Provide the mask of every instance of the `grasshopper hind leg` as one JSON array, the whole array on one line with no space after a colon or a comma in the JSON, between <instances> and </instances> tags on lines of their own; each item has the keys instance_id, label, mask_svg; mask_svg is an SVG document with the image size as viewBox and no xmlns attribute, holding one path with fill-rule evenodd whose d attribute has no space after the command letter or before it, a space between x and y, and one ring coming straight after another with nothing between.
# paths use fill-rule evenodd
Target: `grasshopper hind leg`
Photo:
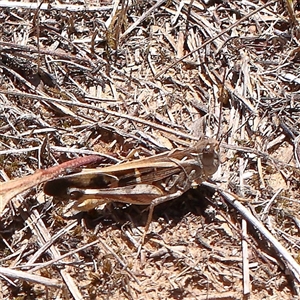
<instances>
[{"instance_id":1,"label":"grasshopper hind leg","mask_svg":"<svg viewBox=\"0 0 300 300\"><path fill-rule=\"evenodd\" d=\"M146 224L145 226L143 235L141 241L142 246L145 242L145 238L149 230L150 225L152 220L154 208L158 205L160 204L174 199L177 198L183 194L183 192L182 191L178 191L174 193L169 195L159 197L153 200L152 201L149 207L149 210Z\"/></svg>"}]
</instances>

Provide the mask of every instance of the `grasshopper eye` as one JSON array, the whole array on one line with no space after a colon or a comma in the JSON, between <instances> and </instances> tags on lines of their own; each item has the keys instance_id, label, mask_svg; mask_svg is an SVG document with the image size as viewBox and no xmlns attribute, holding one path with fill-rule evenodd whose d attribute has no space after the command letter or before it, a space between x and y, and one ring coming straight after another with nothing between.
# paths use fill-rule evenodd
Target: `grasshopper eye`
<instances>
[{"instance_id":1,"label":"grasshopper eye","mask_svg":"<svg viewBox=\"0 0 300 300\"><path fill-rule=\"evenodd\" d=\"M214 151L214 146L209 143L208 143L203 150L203 153L212 154Z\"/></svg>"},{"instance_id":2,"label":"grasshopper eye","mask_svg":"<svg viewBox=\"0 0 300 300\"><path fill-rule=\"evenodd\" d=\"M210 144L209 144L205 147L204 152L206 153L210 153L212 148Z\"/></svg>"}]
</instances>

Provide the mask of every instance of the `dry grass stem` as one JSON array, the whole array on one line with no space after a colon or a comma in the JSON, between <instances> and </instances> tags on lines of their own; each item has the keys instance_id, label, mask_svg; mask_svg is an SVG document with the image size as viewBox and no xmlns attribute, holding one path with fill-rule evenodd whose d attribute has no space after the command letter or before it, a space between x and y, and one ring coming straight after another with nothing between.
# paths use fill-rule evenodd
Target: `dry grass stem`
<instances>
[{"instance_id":1,"label":"dry grass stem","mask_svg":"<svg viewBox=\"0 0 300 300\"><path fill-rule=\"evenodd\" d=\"M34 3L26 1L0 1L0 56L0 256L1 298L6 299L230 299L290 299L300 297L299 286L300 277L299 254L300 241L299 162L300 111L299 50L299 4L295 1L132 1L126 0L102 1ZM147 220L147 207L122 203L110 203L87 212L76 212L70 208L70 200L43 194L44 183L66 174L77 173L83 168L105 168L129 161L152 157L163 152L172 153L172 149L186 149L205 136L217 139L221 162L217 172L199 187L190 189L180 197L155 207L149 234L143 247L139 242ZM163 191L170 186L183 187L171 175ZM148 194L156 192L153 181L142 186ZM152 162L147 180L159 173ZM172 167L182 167L187 158L172 161ZM131 200L126 194L122 200Z\"/></svg>"}]
</instances>

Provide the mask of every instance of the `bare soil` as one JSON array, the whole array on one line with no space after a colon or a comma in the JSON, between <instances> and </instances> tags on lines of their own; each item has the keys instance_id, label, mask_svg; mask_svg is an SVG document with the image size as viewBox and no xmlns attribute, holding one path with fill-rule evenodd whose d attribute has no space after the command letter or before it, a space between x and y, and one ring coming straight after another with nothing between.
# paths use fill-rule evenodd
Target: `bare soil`
<instances>
[{"instance_id":1,"label":"bare soil","mask_svg":"<svg viewBox=\"0 0 300 300\"><path fill-rule=\"evenodd\" d=\"M300 231L299 201L299 86L300 49L299 4L291 1L102 1L44 2L46 3L0 1L0 157L1 181L22 177L78 157L93 154L106 154L103 165L127 160L131 150L136 149L132 159L152 155L176 148L186 148L205 136L216 138L220 143L221 166L209 181L220 187L222 191L205 186L190 190L180 197L156 207L150 229L143 246L140 242L148 215L147 206L111 203L90 211L73 214L66 212L67 201L46 196L41 185L27 191L10 202L2 213L0 224L0 254L1 268L23 272L23 277L5 274L0 268L1 299L10 299L298 299ZM274 246L236 207L230 204L223 191L233 193L236 200L248 209L247 213L260 221L294 261L295 267ZM29 279L32 274L40 279Z\"/></svg>"}]
</instances>

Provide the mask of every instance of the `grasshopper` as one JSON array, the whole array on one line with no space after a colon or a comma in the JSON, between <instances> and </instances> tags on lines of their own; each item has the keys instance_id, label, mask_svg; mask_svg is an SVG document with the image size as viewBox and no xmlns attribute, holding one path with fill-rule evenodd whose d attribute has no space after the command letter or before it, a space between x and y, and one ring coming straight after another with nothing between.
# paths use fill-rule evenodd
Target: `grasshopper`
<instances>
[{"instance_id":1,"label":"grasshopper","mask_svg":"<svg viewBox=\"0 0 300 300\"><path fill-rule=\"evenodd\" d=\"M194 145L185 149L175 149L149 157L121 163L116 165L92 169L84 169L80 172L65 176L46 182L44 188L44 192L49 195L57 197L68 198L73 201L72 208L83 211L86 211L108 202L119 202L143 205L150 205L144 236L147 232L151 223L154 207L159 204L177 198L189 189L194 188L215 173L219 165L219 156L216 150L217 146L217 141L211 138L206 138L199 141Z\"/></svg>"}]
</instances>

